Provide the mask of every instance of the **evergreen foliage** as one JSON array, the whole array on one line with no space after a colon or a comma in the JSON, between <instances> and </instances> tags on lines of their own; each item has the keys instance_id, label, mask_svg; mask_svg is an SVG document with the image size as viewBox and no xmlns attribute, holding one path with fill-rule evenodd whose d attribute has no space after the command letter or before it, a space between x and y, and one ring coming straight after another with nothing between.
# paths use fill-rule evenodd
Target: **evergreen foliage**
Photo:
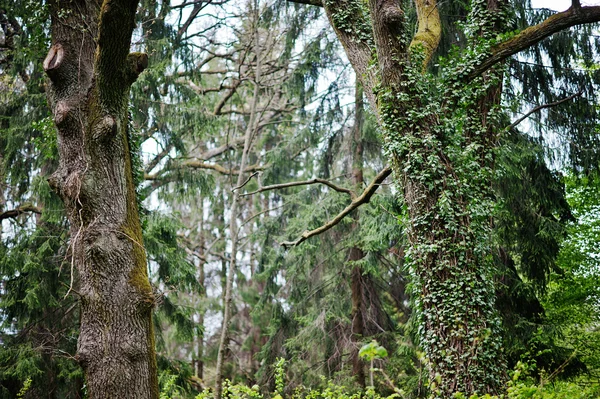
<instances>
[{"instance_id":1,"label":"evergreen foliage","mask_svg":"<svg viewBox=\"0 0 600 399\"><path fill-rule=\"evenodd\" d=\"M549 17L552 10L531 8L530 2L511 4L499 16L489 14L484 0L440 2L442 38L429 69L423 71L424 48L412 48L410 58L397 59L405 86L386 86L382 75L375 90L380 121L370 103L362 113L363 92L355 97L354 76L321 8L283 1L174 2L141 0L132 50L149 53L149 66L132 87L127 132L144 240L156 302L155 323L161 398L212 398L229 264L235 259L231 324L224 359L224 396L234 398L422 398L436 394L436 377L428 372L432 363L453 365L448 340L432 326L446 325L473 349L471 365L460 371L484 382L477 391L493 391L507 398L589 398L597 396L600 361L598 329L598 149L596 93L600 75L594 62L599 46L596 24L577 27L550 36L484 76L468 80L472 61L484 56L497 42ZM69 229L62 204L45 181L58 164L56 133L47 104L42 59L49 46L47 4L32 1L0 2L0 398L84 398L86 394L84 376L76 360L79 313L78 277L72 268ZM281 244L325 224L350 204L391 158L398 185L383 183L374 196L331 229L287 250ZM378 74L369 2L352 1L350 7L330 18L336 28L353 33L372 50L369 73ZM402 2L405 26L399 37L405 46L419 23L413 2ZM561 103L530 114L525 123L510 124L536 105ZM435 194L410 204L404 193ZM505 363L514 371L506 384ZM433 256L438 256L437 268L427 268ZM361 349L372 358L358 359ZM456 386L454 391L470 391L470 387ZM491 96L493 105L481 110Z\"/></svg>"}]
</instances>

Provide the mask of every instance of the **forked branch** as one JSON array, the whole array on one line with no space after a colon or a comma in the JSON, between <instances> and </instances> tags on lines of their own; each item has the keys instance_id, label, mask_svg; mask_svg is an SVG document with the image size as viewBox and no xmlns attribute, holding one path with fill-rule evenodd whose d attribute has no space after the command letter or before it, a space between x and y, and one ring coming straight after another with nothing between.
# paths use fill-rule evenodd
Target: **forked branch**
<instances>
[{"instance_id":1,"label":"forked branch","mask_svg":"<svg viewBox=\"0 0 600 399\"><path fill-rule=\"evenodd\" d=\"M346 216L361 205L369 202L371 198L376 191L386 178L390 175L392 171L390 167L385 167L375 178L367 188L363 192L360 196L356 198L342 211L331 220L325 224L317 228L310 231L305 231L299 238L294 241L285 241L279 244L285 249L298 245L303 242L312 237L320 234L330 229L336 225Z\"/></svg>"}]
</instances>

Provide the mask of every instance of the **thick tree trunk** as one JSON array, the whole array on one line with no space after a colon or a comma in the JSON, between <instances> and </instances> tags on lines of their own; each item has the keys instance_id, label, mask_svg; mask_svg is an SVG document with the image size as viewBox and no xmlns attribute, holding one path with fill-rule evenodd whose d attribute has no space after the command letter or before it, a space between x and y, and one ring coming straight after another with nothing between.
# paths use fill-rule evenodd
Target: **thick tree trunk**
<instances>
[{"instance_id":1,"label":"thick tree trunk","mask_svg":"<svg viewBox=\"0 0 600 399\"><path fill-rule=\"evenodd\" d=\"M491 207L488 202L491 196L487 160L494 148L477 127L484 125L490 108L474 97L474 105L456 120L463 120L455 125L451 115L461 110L460 99L460 87L445 94L431 90L435 83L427 74L419 75L431 58L441 35L440 23L435 1L416 1L420 29L410 41L403 11L395 0L369 0L369 7L372 29L368 33L358 12L347 16L352 7L360 8L357 1L344 0L344 7L336 2L324 1L325 8L344 47L361 53L348 56L367 90L373 90L372 78L361 73L367 66L358 64L374 50L377 54L379 87L371 100L378 112L386 145L408 212L406 227L409 244L407 255L420 296L416 298L419 317L421 343L426 352L430 373L430 386L433 397L451 398L455 392L472 393L497 393L503 381L505 368L501 353L500 322L494 308L493 270L489 259ZM350 32L346 25L353 26Z\"/></svg>"},{"instance_id":2,"label":"thick tree trunk","mask_svg":"<svg viewBox=\"0 0 600 399\"><path fill-rule=\"evenodd\" d=\"M77 357L85 372L88 396L92 398L158 398L157 373L151 315L155 299L148 279L146 258L137 206L128 136L127 98L130 86L147 65L147 55L129 53L137 0L105 1L102 5L97 1L73 0L69 2L49 1L52 18L52 46L44 62L44 68L49 77L48 100L58 129L59 167L50 179L50 183L64 201L71 227L70 249L73 272L79 275L79 287L73 287L81 299L81 329L78 344Z\"/></svg>"}]
</instances>

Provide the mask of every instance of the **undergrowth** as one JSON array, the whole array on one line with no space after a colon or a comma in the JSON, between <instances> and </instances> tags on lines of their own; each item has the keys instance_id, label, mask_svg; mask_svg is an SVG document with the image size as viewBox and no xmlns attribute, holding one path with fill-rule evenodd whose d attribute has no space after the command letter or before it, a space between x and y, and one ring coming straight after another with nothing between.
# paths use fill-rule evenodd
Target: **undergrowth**
<instances>
[{"instance_id":1,"label":"undergrowth","mask_svg":"<svg viewBox=\"0 0 600 399\"><path fill-rule=\"evenodd\" d=\"M280 358L274 366L275 388L272 392L265 393L258 385L249 386L242 384L233 384L227 380L223 383L222 397L228 399L391 399L395 398L404 399L418 399L406 394L401 389L395 388L387 375L386 378L396 392L386 396L379 393L372 386L362 390L358 390L327 381L322 388L315 389L302 386L296 387L290 391L285 385L285 362ZM534 379L531 366L520 361L512 373L512 377L506 387L506 392L500 396L484 395L473 395L468 397L461 393L455 393L453 399L600 399L600 384L590 384L581 382L554 381L548 376ZM181 399L185 397L175 384L175 376L166 375L161 377L162 389L160 399ZM206 388L199 394L193 399L214 399L212 389ZM378 369L372 369L371 372L383 372Z\"/></svg>"}]
</instances>

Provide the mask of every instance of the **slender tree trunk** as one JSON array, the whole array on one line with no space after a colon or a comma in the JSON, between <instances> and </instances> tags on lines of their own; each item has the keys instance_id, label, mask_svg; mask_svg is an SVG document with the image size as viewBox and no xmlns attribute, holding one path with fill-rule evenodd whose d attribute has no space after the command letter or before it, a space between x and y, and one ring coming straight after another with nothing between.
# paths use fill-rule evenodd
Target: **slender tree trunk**
<instances>
[{"instance_id":1,"label":"slender tree trunk","mask_svg":"<svg viewBox=\"0 0 600 399\"><path fill-rule=\"evenodd\" d=\"M70 249L73 271L78 273L80 285L71 288L81 297L81 328L78 343L77 357L85 372L88 396L92 398L158 398L157 373L151 315L155 300L148 278L147 265L132 173L132 164L128 138L127 100L130 86L147 65L147 55L139 53L128 54L137 4L136 0L91 1L75 0L64 2L53 0L49 2L52 19L52 46L44 62L44 68L49 77L48 100L58 130L59 166L49 181L64 202L70 224L71 234Z\"/></svg>"},{"instance_id":2,"label":"slender tree trunk","mask_svg":"<svg viewBox=\"0 0 600 399\"><path fill-rule=\"evenodd\" d=\"M215 389L215 399L221 399L223 376L223 371L224 355L228 348L228 331L231 320L232 296L233 285L236 269L239 226L237 222L237 215L240 202L240 193L244 180L245 175L244 171L248 161L248 157L253 138L257 127L257 110L258 106L260 89L259 85L261 73L261 58L258 25L258 0L254 0L254 21L255 27L254 31L256 63L254 82L254 90L249 119L245 134L244 146L238 175L236 185L233 189L232 200L230 211L230 224L231 252L226 280L226 288L224 298L224 306L222 328L217 359Z\"/></svg>"},{"instance_id":3,"label":"slender tree trunk","mask_svg":"<svg viewBox=\"0 0 600 399\"><path fill-rule=\"evenodd\" d=\"M363 303L364 296L363 287L363 279L362 268L357 265L352 266L351 279L352 313L351 312L352 328L352 338L354 345L351 356L353 375L356 380L361 387L365 388L365 380L364 363L360 358L358 354L360 349L361 341L365 335L364 327L365 323L363 311L365 307ZM363 90L361 85L357 78L355 93L355 122L352 130L351 147L351 158L349 165L353 189L357 192L361 192L364 178L363 175L363 149L362 132L364 117ZM355 262L364 258L364 253L359 247L355 246L349 249L348 261ZM357 231L359 227L359 217L356 213L350 230L353 232Z\"/></svg>"},{"instance_id":4,"label":"slender tree trunk","mask_svg":"<svg viewBox=\"0 0 600 399\"><path fill-rule=\"evenodd\" d=\"M198 249L200 256L198 270L199 275L198 280L200 287L198 319L196 350L196 358L194 368L195 376L201 380L203 379L204 363L204 329L206 290L205 265L205 260L206 254L205 249L206 243L204 225L204 204L203 199L200 199L200 205L199 209L200 217L200 227Z\"/></svg>"}]
</instances>

